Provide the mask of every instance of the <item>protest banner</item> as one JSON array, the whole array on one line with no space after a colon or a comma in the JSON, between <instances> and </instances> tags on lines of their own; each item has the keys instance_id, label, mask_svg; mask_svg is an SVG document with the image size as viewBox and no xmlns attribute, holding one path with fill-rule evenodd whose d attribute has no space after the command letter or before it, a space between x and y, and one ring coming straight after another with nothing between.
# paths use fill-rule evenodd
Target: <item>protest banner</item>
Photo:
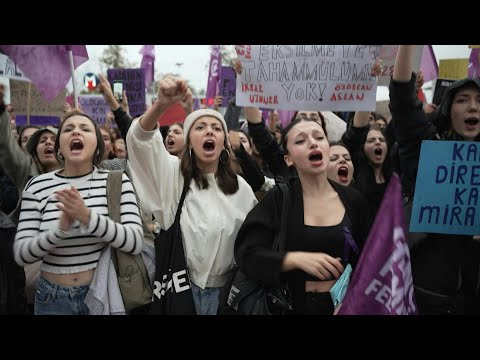
<instances>
[{"instance_id":1,"label":"protest banner","mask_svg":"<svg viewBox=\"0 0 480 360\"><path fill-rule=\"evenodd\" d=\"M124 90L126 90L128 100L130 115L135 118L141 115L145 112L146 106L145 81L144 69L108 69L107 72L108 80L112 85L115 80L122 81Z\"/></svg>"},{"instance_id":2,"label":"protest banner","mask_svg":"<svg viewBox=\"0 0 480 360\"><path fill-rule=\"evenodd\" d=\"M371 111L375 109L376 89L377 78L371 76L371 70L375 57L379 54L381 46L377 45L237 45L237 51L238 57L242 64L243 72L237 76L236 101L237 106L251 106L262 108L288 110L297 110L362 111Z\"/></svg>"},{"instance_id":3,"label":"protest banner","mask_svg":"<svg viewBox=\"0 0 480 360\"><path fill-rule=\"evenodd\" d=\"M219 91L218 95L222 96L223 100L221 106L223 107L227 107L230 100L235 98L236 82L235 72L232 67L222 66L221 68L219 84Z\"/></svg>"},{"instance_id":4,"label":"protest banner","mask_svg":"<svg viewBox=\"0 0 480 360\"><path fill-rule=\"evenodd\" d=\"M399 45L383 45L379 57L382 61L382 71L379 77L378 86L389 86L391 77L393 74L394 65ZM414 52L412 65L412 69L415 73L419 71L422 58L424 45L416 45Z\"/></svg>"},{"instance_id":5,"label":"protest banner","mask_svg":"<svg viewBox=\"0 0 480 360\"><path fill-rule=\"evenodd\" d=\"M109 106L106 102L102 95L79 95L79 101L80 107L85 114L89 116L100 126L106 126L107 113L111 110Z\"/></svg>"},{"instance_id":6,"label":"protest banner","mask_svg":"<svg viewBox=\"0 0 480 360\"><path fill-rule=\"evenodd\" d=\"M466 235L480 235L480 217L476 211L480 211L478 206L480 178L480 144L476 142L424 141L422 145L410 225L410 232L419 232Z\"/></svg>"}]
</instances>

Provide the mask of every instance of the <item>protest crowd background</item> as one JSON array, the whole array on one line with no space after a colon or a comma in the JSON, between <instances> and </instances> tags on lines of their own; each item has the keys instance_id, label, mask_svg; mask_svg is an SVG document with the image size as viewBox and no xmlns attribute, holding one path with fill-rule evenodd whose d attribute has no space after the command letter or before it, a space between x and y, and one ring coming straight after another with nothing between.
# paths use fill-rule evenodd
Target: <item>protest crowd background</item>
<instances>
[{"instance_id":1,"label":"protest crowd background","mask_svg":"<svg viewBox=\"0 0 480 360\"><path fill-rule=\"evenodd\" d=\"M437 60L432 45L235 45L235 54L225 54L221 45L212 45L206 89L202 94L178 74L155 75L155 45L145 45L140 49L141 66L129 69L119 58L111 60L103 73L85 72L79 85L79 66L90 61L85 45L0 45L0 314L61 315L433 315L480 314L480 214L478 205L480 178L480 45L471 45L470 59ZM389 100L377 101L377 86L389 86ZM432 103L422 91L423 83L434 80Z\"/></svg>"}]
</instances>

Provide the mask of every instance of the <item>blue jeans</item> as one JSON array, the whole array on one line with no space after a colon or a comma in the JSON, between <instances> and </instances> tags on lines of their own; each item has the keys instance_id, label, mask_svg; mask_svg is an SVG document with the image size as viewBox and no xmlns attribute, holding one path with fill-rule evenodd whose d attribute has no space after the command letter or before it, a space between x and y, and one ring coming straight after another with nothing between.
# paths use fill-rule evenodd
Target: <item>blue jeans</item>
<instances>
[{"instance_id":1,"label":"blue jeans","mask_svg":"<svg viewBox=\"0 0 480 360\"><path fill-rule=\"evenodd\" d=\"M221 288L208 288L202 289L196 285L191 281L191 287L193 294L197 315L217 315L217 311L219 306L219 296Z\"/></svg>"},{"instance_id":2,"label":"blue jeans","mask_svg":"<svg viewBox=\"0 0 480 360\"><path fill-rule=\"evenodd\" d=\"M51 283L42 277L40 277L35 296L34 315L89 315L89 310L84 301L86 295L89 289L89 285L79 286L64 286Z\"/></svg>"}]
</instances>

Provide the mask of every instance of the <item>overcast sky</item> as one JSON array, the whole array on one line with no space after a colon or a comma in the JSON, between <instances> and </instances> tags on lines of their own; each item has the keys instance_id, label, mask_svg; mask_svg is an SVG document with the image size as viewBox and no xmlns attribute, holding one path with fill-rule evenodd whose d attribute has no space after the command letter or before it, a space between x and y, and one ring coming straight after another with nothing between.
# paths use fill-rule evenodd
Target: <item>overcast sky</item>
<instances>
[{"instance_id":1,"label":"overcast sky","mask_svg":"<svg viewBox=\"0 0 480 360\"><path fill-rule=\"evenodd\" d=\"M178 73L183 77L189 80L194 87L198 90L206 88L207 82L208 65L210 57L210 45L155 45L156 58L155 63L155 69L156 73ZM469 45L433 45L434 50L437 60L452 58L468 58L470 53ZM90 60L77 69L82 74L89 72L99 73L101 69L98 61L107 45L87 45ZM143 45L121 45L125 50L125 54L129 60L135 65L140 66L142 56L139 51ZM388 89L379 87L377 100L388 99Z\"/></svg>"}]
</instances>

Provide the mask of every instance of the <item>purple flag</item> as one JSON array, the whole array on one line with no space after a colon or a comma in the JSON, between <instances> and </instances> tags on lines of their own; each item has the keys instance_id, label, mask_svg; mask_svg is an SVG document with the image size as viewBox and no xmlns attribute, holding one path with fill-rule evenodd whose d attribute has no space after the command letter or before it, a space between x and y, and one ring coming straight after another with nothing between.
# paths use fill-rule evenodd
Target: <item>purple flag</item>
<instances>
[{"instance_id":1,"label":"purple flag","mask_svg":"<svg viewBox=\"0 0 480 360\"><path fill-rule=\"evenodd\" d=\"M139 53L143 55L141 64L140 69L144 69L145 77L145 88L148 89L154 79L154 73L155 51L155 45L144 45Z\"/></svg>"},{"instance_id":2,"label":"purple flag","mask_svg":"<svg viewBox=\"0 0 480 360\"><path fill-rule=\"evenodd\" d=\"M12 59L12 60L37 87L46 101L50 101L56 97L60 92L64 90L71 77L71 73L69 55L69 50L73 52L74 69L88 60L88 54L85 45L0 45L0 51Z\"/></svg>"},{"instance_id":3,"label":"purple flag","mask_svg":"<svg viewBox=\"0 0 480 360\"><path fill-rule=\"evenodd\" d=\"M270 112L274 110L261 108L260 109L262 113L262 119L266 122L268 123L269 119Z\"/></svg>"},{"instance_id":4,"label":"purple flag","mask_svg":"<svg viewBox=\"0 0 480 360\"><path fill-rule=\"evenodd\" d=\"M295 111L285 110L278 110L278 116L283 128L284 128L289 124L291 119L295 113Z\"/></svg>"},{"instance_id":5,"label":"purple flag","mask_svg":"<svg viewBox=\"0 0 480 360\"><path fill-rule=\"evenodd\" d=\"M422 59L420 69L422 70L424 77L424 81L427 82L434 79L438 79L438 64L433 50L432 45L425 45L423 49Z\"/></svg>"},{"instance_id":6,"label":"purple flag","mask_svg":"<svg viewBox=\"0 0 480 360\"><path fill-rule=\"evenodd\" d=\"M479 59L480 53L480 49L478 48L473 48L470 55L468 69L468 78L474 79L476 78L480 78L480 63Z\"/></svg>"},{"instance_id":7,"label":"purple flag","mask_svg":"<svg viewBox=\"0 0 480 360\"><path fill-rule=\"evenodd\" d=\"M404 216L400 181L398 175L394 174L386 191L376 218L363 249L361 256L354 272L348 289L338 314L343 315L405 315L417 313L414 292L409 251L405 237L407 233Z\"/></svg>"},{"instance_id":8,"label":"purple flag","mask_svg":"<svg viewBox=\"0 0 480 360\"><path fill-rule=\"evenodd\" d=\"M220 45L212 45L211 59L210 64L209 71L209 75L206 93L207 104L210 104L211 100L209 99L214 99L217 94L217 89L219 78L219 70L221 67L221 60Z\"/></svg>"}]
</instances>

